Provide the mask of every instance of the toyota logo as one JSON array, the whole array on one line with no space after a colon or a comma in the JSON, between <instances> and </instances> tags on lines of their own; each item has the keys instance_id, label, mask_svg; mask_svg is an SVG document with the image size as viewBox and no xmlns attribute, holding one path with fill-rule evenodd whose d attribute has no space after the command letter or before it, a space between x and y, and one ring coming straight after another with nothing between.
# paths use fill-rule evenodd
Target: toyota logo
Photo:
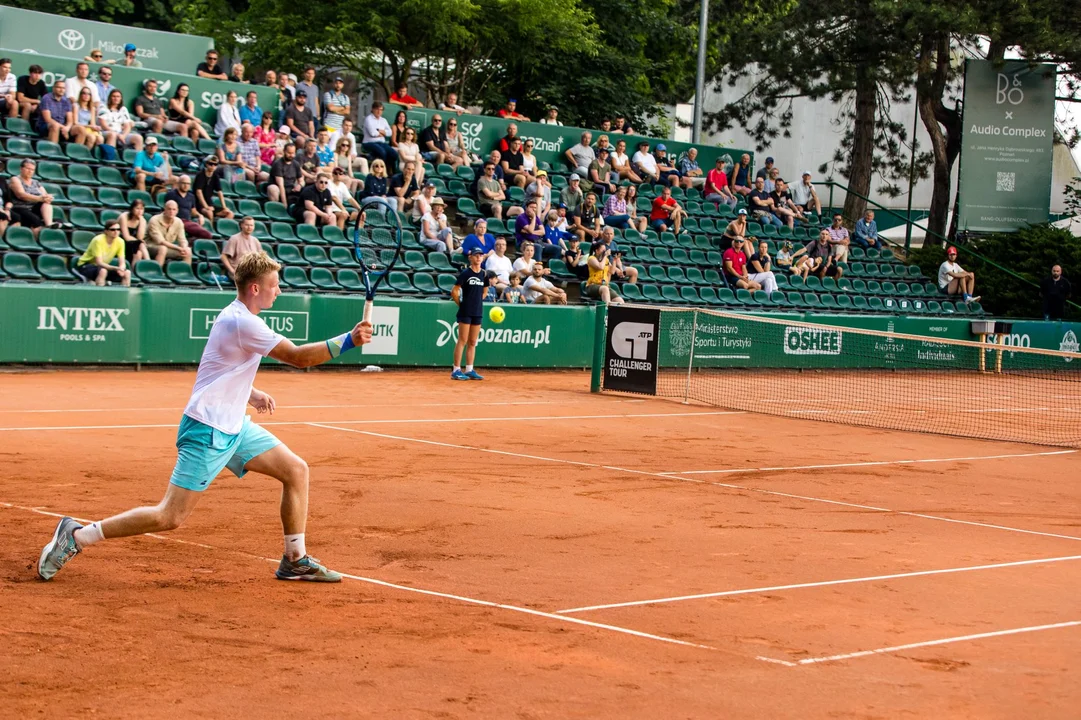
<instances>
[{"instance_id":1,"label":"toyota logo","mask_svg":"<svg viewBox=\"0 0 1081 720\"><path fill-rule=\"evenodd\" d=\"M58 35L58 42L64 48L69 51L77 51L83 48L86 42L83 34L77 30L71 29L64 29Z\"/></svg>"}]
</instances>

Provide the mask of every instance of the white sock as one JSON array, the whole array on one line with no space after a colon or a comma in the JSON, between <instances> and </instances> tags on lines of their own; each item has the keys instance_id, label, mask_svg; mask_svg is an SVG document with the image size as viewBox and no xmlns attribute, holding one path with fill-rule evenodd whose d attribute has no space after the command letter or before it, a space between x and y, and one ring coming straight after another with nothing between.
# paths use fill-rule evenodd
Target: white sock
<instances>
[{"instance_id":1,"label":"white sock","mask_svg":"<svg viewBox=\"0 0 1081 720\"><path fill-rule=\"evenodd\" d=\"M467 365L466 368L466 372L472 372L473 370L473 365Z\"/></svg>"},{"instance_id":2,"label":"white sock","mask_svg":"<svg viewBox=\"0 0 1081 720\"><path fill-rule=\"evenodd\" d=\"M461 371L461 367L460 365L456 365L453 367L453 371L455 372L459 372Z\"/></svg>"},{"instance_id":3,"label":"white sock","mask_svg":"<svg viewBox=\"0 0 1081 720\"><path fill-rule=\"evenodd\" d=\"M100 522L94 522L79 529L74 532L73 536L77 546L81 550L105 539L102 531Z\"/></svg>"},{"instance_id":4,"label":"white sock","mask_svg":"<svg viewBox=\"0 0 1081 720\"><path fill-rule=\"evenodd\" d=\"M304 534L284 535L285 547L285 555L288 560L295 561L303 558L306 554Z\"/></svg>"}]
</instances>

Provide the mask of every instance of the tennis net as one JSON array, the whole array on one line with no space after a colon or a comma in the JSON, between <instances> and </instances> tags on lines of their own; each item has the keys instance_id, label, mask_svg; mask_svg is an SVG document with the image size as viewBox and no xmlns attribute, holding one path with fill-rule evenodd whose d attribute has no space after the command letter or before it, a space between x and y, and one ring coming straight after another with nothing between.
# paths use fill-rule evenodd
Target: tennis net
<instances>
[{"instance_id":1,"label":"tennis net","mask_svg":"<svg viewBox=\"0 0 1081 720\"><path fill-rule=\"evenodd\" d=\"M603 362L594 374L594 389L645 393L729 409L871 427L1081 448L1081 353L1003 346L1001 335L978 342L838 326L703 309L611 305L606 324Z\"/></svg>"}]
</instances>

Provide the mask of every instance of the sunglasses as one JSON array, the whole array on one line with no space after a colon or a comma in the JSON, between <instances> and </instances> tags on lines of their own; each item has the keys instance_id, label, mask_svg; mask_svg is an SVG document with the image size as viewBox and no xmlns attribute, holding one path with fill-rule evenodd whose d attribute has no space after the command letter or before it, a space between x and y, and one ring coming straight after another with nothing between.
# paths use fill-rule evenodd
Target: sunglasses
<instances>
[{"instance_id":1,"label":"sunglasses","mask_svg":"<svg viewBox=\"0 0 1081 720\"><path fill-rule=\"evenodd\" d=\"M207 167L217 167L219 163L213 162L208 162L204 165Z\"/></svg>"},{"instance_id":2,"label":"sunglasses","mask_svg":"<svg viewBox=\"0 0 1081 720\"><path fill-rule=\"evenodd\" d=\"M447 126L457 126L457 123L453 122L451 122L447 124L449 125Z\"/></svg>"}]
</instances>

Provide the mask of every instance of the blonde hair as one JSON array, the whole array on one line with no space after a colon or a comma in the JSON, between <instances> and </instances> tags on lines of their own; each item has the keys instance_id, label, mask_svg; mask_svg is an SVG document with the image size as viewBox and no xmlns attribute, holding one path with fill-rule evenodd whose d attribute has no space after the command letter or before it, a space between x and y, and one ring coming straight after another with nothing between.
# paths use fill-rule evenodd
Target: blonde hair
<instances>
[{"instance_id":1,"label":"blonde hair","mask_svg":"<svg viewBox=\"0 0 1081 720\"><path fill-rule=\"evenodd\" d=\"M265 251L244 255L237 264L234 279L239 292L243 293L247 291L249 285L258 281L264 276L281 270L281 265L270 257Z\"/></svg>"}]
</instances>

